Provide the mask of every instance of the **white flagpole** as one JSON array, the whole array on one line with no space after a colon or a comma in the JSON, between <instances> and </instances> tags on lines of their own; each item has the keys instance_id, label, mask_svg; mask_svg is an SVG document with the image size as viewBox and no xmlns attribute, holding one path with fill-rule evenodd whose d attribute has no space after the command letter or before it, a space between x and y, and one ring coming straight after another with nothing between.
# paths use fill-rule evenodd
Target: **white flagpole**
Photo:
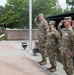
<instances>
[{"instance_id":1,"label":"white flagpole","mask_svg":"<svg viewBox=\"0 0 74 75\"><path fill-rule=\"evenodd\" d=\"M29 0L29 51L32 52L32 0Z\"/></svg>"}]
</instances>

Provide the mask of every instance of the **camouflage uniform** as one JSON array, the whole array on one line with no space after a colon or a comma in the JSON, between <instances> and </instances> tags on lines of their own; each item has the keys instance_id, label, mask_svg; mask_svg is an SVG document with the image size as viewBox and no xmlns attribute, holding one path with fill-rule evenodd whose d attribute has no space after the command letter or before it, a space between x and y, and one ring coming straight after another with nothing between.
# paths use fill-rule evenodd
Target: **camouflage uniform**
<instances>
[{"instance_id":1,"label":"camouflage uniform","mask_svg":"<svg viewBox=\"0 0 74 75\"><path fill-rule=\"evenodd\" d=\"M47 24L47 22L48 21L44 20L40 22L38 28L38 32L39 36L38 34L39 45L39 49L42 56L42 59L45 60L46 60L46 56L47 56L45 48L46 38L46 28L45 28Z\"/></svg>"},{"instance_id":2,"label":"camouflage uniform","mask_svg":"<svg viewBox=\"0 0 74 75\"><path fill-rule=\"evenodd\" d=\"M46 46L48 55L50 62L51 65L55 67L57 66L57 49L59 45L59 42L60 36L58 32L54 27L53 30L52 30L48 28L47 31L47 35Z\"/></svg>"},{"instance_id":3,"label":"camouflage uniform","mask_svg":"<svg viewBox=\"0 0 74 75\"><path fill-rule=\"evenodd\" d=\"M59 49L61 50L61 56L64 69L66 71L67 75L73 75L73 60L70 54L71 53L73 53L74 49L73 42L74 44L73 35L72 37L73 32L72 28L66 29L67 28L62 28L64 29L61 29L62 38L61 45Z\"/></svg>"},{"instance_id":4,"label":"camouflage uniform","mask_svg":"<svg viewBox=\"0 0 74 75\"><path fill-rule=\"evenodd\" d=\"M39 25L36 20L35 23L38 27L38 35L39 47L40 52L42 56L42 60L46 60L47 54L45 48L46 36L48 24L46 20L44 19L41 21L40 21Z\"/></svg>"},{"instance_id":5,"label":"camouflage uniform","mask_svg":"<svg viewBox=\"0 0 74 75\"><path fill-rule=\"evenodd\" d=\"M74 56L73 58L73 69L74 67ZM74 28L72 28L73 30L74 33Z\"/></svg>"}]
</instances>

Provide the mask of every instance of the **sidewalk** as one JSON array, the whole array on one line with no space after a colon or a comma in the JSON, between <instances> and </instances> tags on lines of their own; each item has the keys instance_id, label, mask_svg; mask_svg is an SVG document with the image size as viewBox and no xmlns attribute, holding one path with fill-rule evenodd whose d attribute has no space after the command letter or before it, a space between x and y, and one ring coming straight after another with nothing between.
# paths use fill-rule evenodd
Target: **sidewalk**
<instances>
[{"instance_id":1,"label":"sidewalk","mask_svg":"<svg viewBox=\"0 0 74 75\"><path fill-rule=\"evenodd\" d=\"M23 49L21 45L22 42L24 42L24 39L23 41L7 41L8 43L20 51L23 51L24 56L25 55L33 61L34 61L35 65L36 63L38 67L39 66L46 72L50 74L48 75L52 74L53 75L66 75L65 70L64 72L63 67L61 63L57 62L57 71L53 73L48 72L47 69L48 68L51 66L49 61L47 57L47 65L41 66L37 63L37 62L41 60L41 56L38 52L36 57L35 55L34 57L34 54L30 52L29 51L29 41L27 40L25 40L27 42L28 46L26 50ZM31 48L35 48L34 47L35 40L32 41L32 45L33 47ZM39 74L38 73L38 75L39 75ZM47 74L46 73L46 75L47 75Z\"/></svg>"},{"instance_id":2,"label":"sidewalk","mask_svg":"<svg viewBox=\"0 0 74 75\"><path fill-rule=\"evenodd\" d=\"M30 59L30 58L26 56L27 54L30 56L29 52L28 54L27 52L28 51L24 51L21 46L21 42L23 41L0 41L0 75L50 75L50 72L47 71L35 62Z\"/></svg>"}]
</instances>

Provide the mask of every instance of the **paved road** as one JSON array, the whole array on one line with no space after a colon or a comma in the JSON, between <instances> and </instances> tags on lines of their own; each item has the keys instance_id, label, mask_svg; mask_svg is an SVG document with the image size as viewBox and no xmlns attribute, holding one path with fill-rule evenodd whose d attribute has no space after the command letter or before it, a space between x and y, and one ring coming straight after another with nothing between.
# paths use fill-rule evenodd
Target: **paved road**
<instances>
[{"instance_id":1,"label":"paved road","mask_svg":"<svg viewBox=\"0 0 74 75\"><path fill-rule=\"evenodd\" d=\"M50 73L48 72L39 65L38 64L34 62L29 58L25 55L23 50L20 50L20 49L19 45L15 42L10 43L10 41L1 41L0 44L0 75L50 75ZM19 48L16 48L16 44L18 47ZM13 47L12 45L13 43Z\"/></svg>"}]
</instances>

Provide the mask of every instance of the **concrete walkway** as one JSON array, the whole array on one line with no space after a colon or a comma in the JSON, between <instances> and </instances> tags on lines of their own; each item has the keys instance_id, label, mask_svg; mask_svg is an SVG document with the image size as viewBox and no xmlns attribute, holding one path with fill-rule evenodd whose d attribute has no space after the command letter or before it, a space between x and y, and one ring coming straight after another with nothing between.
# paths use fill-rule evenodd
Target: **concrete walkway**
<instances>
[{"instance_id":1,"label":"concrete walkway","mask_svg":"<svg viewBox=\"0 0 74 75\"><path fill-rule=\"evenodd\" d=\"M21 45L22 41L23 42L25 41L23 40L21 41L7 41L8 43L20 51L22 51L24 55L25 55L29 58L36 64L38 65L36 66L40 66L44 71L42 72L45 72L49 74L50 75L50 74L53 75L66 75L65 71L63 69L63 65L61 63L57 62L57 71L53 73L48 72L47 69L48 68L51 66L50 63L50 62L47 57L47 64L43 66L39 65L37 62L41 60L41 56L38 52L36 57L35 55L34 57L34 54L33 53L29 51L29 41L27 40L25 40L26 43L27 41L28 46L26 50L23 49ZM35 40L33 40L32 43L32 48L36 47L35 46ZM46 73L46 75L47 75L47 74Z\"/></svg>"},{"instance_id":2,"label":"concrete walkway","mask_svg":"<svg viewBox=\"0 0 74 75\"><path fill-rule=\"evenodd\" d=\"M32 60L28 57L26 57L31 55L26 51L23 50L21 46L21 42L23 41L1 41L0 44L0 75L50 75L50 72L46 71L44 68L39 65L33 60Z\"/></svg>"}]
</instances>

